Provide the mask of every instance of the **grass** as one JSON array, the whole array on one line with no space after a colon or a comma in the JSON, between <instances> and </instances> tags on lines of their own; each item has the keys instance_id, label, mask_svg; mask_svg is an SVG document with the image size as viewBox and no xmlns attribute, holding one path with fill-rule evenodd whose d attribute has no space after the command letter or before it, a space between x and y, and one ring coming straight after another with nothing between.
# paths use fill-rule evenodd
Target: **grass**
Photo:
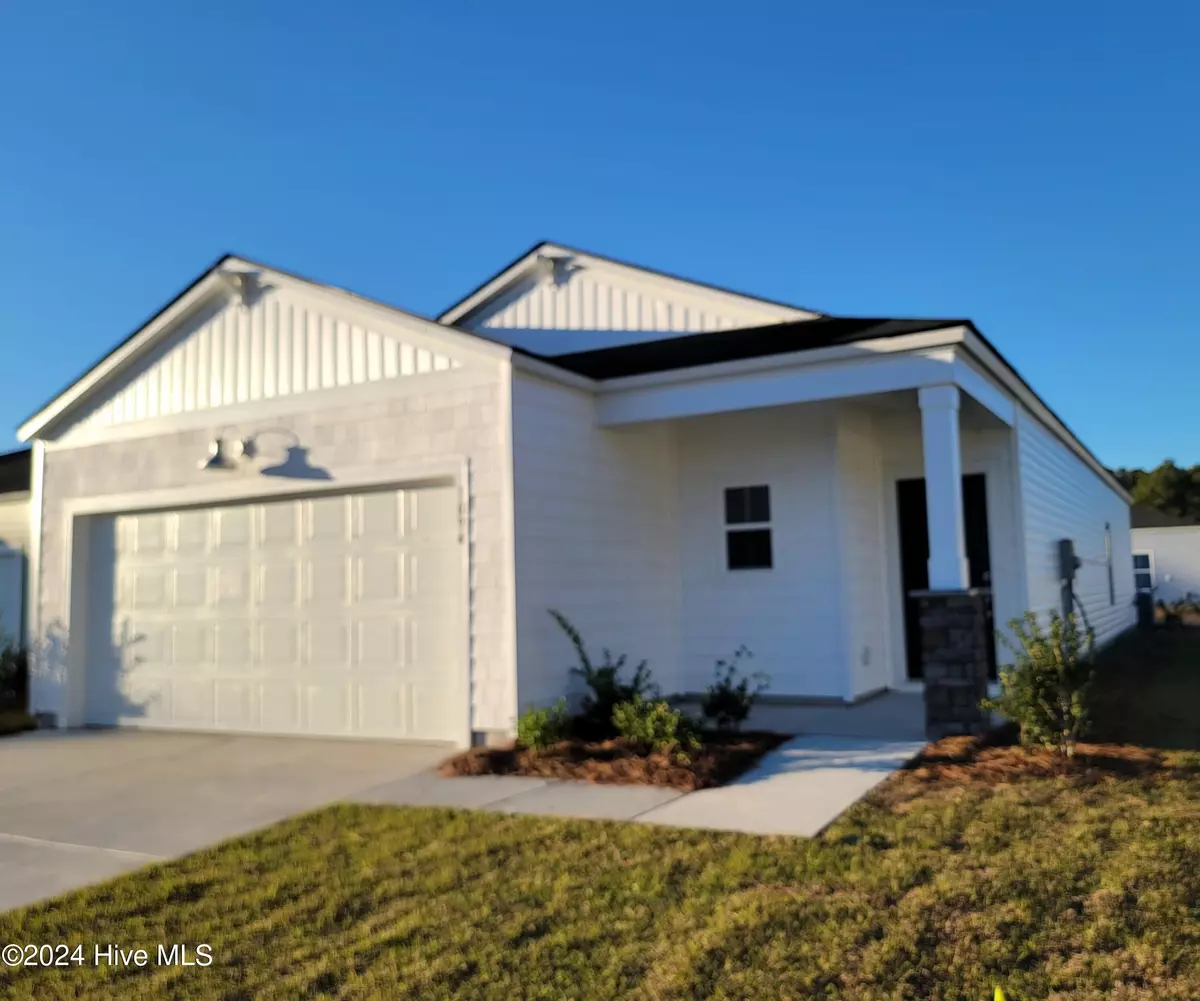
<instances>
[{"instance_id":1,"label":"grass","mask_svg":"<svg viewBox=\"0 0 1200 1001\"><path fill-rule=\"evenodd\" d=\"M996 982L1014 999L1179 999L1200 997L1200 754L1172 750L1144 775L1102 771L1001 782L927 780L916 771L896 776L816 840L768 839L623 825L433 810L337 806L162 866L0 917L0 942L114 942L151 947L160 942L212 945L212 967L130 970L84 967L0 974L0 995L45 998L578 998L697 998L990 999ZM1141 692L1177 683L1171 664L1195 651L1194 638L1166 639L1169 644L1142 674Z\"/></svg>"}]
</instances>

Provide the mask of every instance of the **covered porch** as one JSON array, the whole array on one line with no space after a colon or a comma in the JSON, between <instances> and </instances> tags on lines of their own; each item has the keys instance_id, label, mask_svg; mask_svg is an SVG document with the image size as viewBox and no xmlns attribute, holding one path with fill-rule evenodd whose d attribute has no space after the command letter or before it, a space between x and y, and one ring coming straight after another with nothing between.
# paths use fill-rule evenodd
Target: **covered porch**
<instances>
[{"instance_id":1,"label":"covered porch","mask_svg":"<svg viewBox=\"0 0 1200 1001\"><path fill-rule=\"evenodd\" d=\"M1021 613L1024 603L1012 400L953 354L882 359L904 385L887 385L880 359L861 359L841 370L827 365L804 366L785 379L777 372L645 386L606 386L597 403L598 420L617 437L653 443L657 495L674 495L677 536L672 542L679 571L676 678L659 677L665 687L694 698L712 682L715 664L744 646L751 652L738 669L768 675L770 697L757 710L762 725L841 734L893 732L901 739L921 730L922 650L916 592L988 592L997 624Z\"/></svg>"}]
</instances>

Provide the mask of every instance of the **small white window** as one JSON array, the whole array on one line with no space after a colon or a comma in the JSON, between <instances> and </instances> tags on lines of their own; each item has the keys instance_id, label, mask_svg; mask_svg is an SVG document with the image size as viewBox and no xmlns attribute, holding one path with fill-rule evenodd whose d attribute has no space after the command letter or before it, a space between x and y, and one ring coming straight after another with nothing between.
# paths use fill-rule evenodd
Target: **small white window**
<instances>
[{"instance_id":1,"label":"small white window","mask_svg":"<svg viewBox=\"0 0 1200 1001\"><path fill-rule=\"evenodd\" d=\"M729 570L770 569L773 565L769 488L765 485L729 488L725 489L725 514L727 553L727 566Z\"/></svg>"},{"instance_id":2,"label":"small white window","mask_svg":"<svg viewBox=\"0 0 1200 1001\"><path fill-rule=\"evenodd\" d=\"M1154 560L1152 551L1133 552L1133 564L1136 590L1140 592L1147 592L1152 591L1155 585Z\"/></svg>"}]
</instances>

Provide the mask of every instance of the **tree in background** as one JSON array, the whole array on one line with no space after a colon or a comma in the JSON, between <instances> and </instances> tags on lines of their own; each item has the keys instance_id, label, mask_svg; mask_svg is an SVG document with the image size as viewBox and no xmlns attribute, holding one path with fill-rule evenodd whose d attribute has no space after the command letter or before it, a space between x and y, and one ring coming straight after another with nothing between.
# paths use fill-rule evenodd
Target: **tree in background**
<instances>
[{"instance_id":1,"label":"tree in background","mask_svg":"<svg viewBox=\"0 0 1200 1001\"><path fill-rule=\"evenodd\" d=\"M1113 471L1114 475L1130 493L1136 503L1144 504L1174 515L1186 518L1200 519L1200 465L1189 468L1177 466L1173 461L1168 459L1152 470L1118 468Z\"/></svg>"}]
</instances>

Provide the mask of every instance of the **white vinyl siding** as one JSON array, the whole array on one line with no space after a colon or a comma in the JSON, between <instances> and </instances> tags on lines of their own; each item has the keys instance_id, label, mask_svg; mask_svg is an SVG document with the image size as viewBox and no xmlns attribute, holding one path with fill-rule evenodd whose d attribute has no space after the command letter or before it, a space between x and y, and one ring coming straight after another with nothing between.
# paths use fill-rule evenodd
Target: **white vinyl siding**
<instances>
[{"instance_id":1,"label":"white vinyl siding","mask_svg":"<svg viewBox=\"0 0 1200 1001\"><path fill-rule=\"evenodd\" d=\"M681 539L683 678L686 691L697 692L711 684L715 663L745 644L754 655L747 668L769 674L771 694L842 698L847 691L844 630L841 615L842 565L835 514L835 410L820 406L798 406L676 421L679 446L679 486ZM724 491L727 486L765 484L770 487L773 565L770 571L730 572L726 564Z\"/></svg>"},{"instance_id":2,"label":"white vinyl siding","mask_svg":"<svg viewBox=\"0 0 1200 1001\"><path fill-rule=\"evenodd\" d=\"M1073 539L1076 555L1084 561L1076 576L1075 591L1099 644L1107 643L1135 624L1129 503L1024 408L1019 406L1017 428L1028 603L1032 610L1043 613L1061 607L1057 544L1061 538ZM1110 598L1108 569L1104 566L1106 523L1111 531L1114 593Z\"/></svg>"},{"instance_id":3,"label":"white vinyl siding","mask_svg":"<svg viewBox=\"0 0 1200 1001\"><path fill-rule=\"evenodd\" d=\"M629 656L631 668L644 658L664 691L679 690L679 530L676 458L672 428L662 425L613 432L596 426L593 396L517 372L513 384L513 422L518 678L520 707L549 703L578 686L567 673L575 660L573 649L546 610L556 608L573 621L596 659L604 647Z\"/></svg>"}]
</instances>

